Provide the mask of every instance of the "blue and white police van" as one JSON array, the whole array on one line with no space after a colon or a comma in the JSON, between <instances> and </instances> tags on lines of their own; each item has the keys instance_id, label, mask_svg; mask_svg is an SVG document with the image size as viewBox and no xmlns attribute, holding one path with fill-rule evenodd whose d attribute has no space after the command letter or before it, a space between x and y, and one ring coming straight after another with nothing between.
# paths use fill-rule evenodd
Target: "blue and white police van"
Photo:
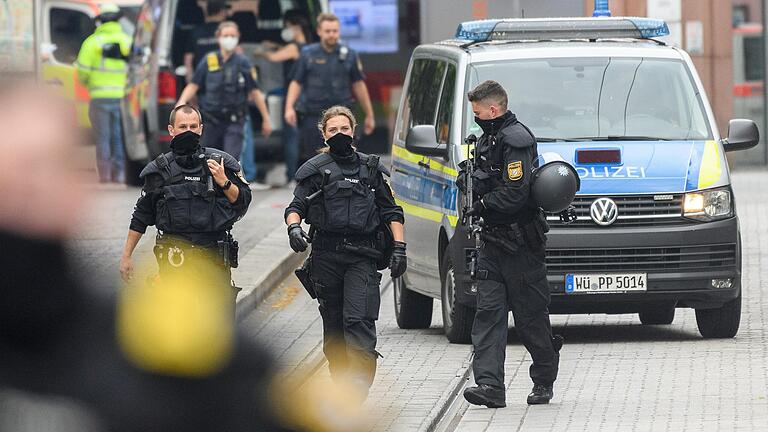
<instances>
[{"instance_id":1,"label":"blue and white police van","mask_svg":"<svg viewBox=\"0 0 768 432\"><path fill-rule=\"evenodd\" d=\"M663 20L610 17L602 18L507 19L466 22L459 26L454 39L418 46L411 58L398 113L392 149L392 185L397 200L407 214L406 238L409 250L409 270L394 284L396 317L401 328L427 328L431 322L433 299L441 299L446 337L453 342L469 342L475 299L465 267L466 234L457 222L462 199L455 185L458 164L467 157L467 148L461 144L468 134L481 135L466 97L467 92L488 78L500 82L509 94L509 109L536 134L539 153L555 152L575 167L582 182L574 203L579 219L567 226L550 214L547 253L548 279L552 296L551 313L638 313L642 324L671 324L677 308L695 308L699 332L706 338L732 337L738 332L742 297L741 274L741 239L725 152L748 149L758 144L758 129L751 120L730 120L727 137L721 136L701 81L687 52L656 39L669 33Z\"/></svg>"}]
</instances>

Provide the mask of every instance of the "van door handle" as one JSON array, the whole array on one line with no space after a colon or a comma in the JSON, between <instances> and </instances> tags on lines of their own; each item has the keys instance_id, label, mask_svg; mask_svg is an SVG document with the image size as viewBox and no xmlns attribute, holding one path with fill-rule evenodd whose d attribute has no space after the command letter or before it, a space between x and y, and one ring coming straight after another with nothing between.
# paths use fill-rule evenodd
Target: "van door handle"
<instances>
[{"instance_id":1,"label":"van door handle","mask_svg":"<svg viewBox=\"0 0 768 432\"><path fill-rule=\"evenodd\" d=\"M425 163L421 161L418 161L418 165L427 169L427 170L431 169L429 163Z\"/></svg>"}]
</instances>

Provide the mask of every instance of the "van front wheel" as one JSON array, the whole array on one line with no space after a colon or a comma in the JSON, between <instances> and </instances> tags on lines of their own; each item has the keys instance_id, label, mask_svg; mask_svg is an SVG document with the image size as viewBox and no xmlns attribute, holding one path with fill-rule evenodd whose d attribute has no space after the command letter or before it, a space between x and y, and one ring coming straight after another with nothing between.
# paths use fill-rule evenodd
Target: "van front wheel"
<instances>
[{"instance_id":1,"label":"van front wheel","mask_svg":"<svg viewBox=\"0 0 768 432\"><path fill-rule=\"evenodd\" d=\"M722 307L713 309L696 309L695 313L698 328L701 334L705 338L731 338L735 336L738 331L740 323L741 307L741 292L736 298L725 303Z\"/></svg>"},{"instance_id":2,"label":"van front wheel","mask_svg":"<svg viewBox=\"0 0 768 432\"><path fill-rule=\"evenodd\" d=\"M433 300L432 298L408 289L403 277L398 277L393 280L393 289L396 320L400 329L423 329L428 328L431 324L433 308Z\"/></svg>"},{"instance_id":3,"label":"van front wheel","mask_svg":"<svg viewBox=\"0 0 768 432\"><path fill-rule=\"evenodd\" d=\"M450 343L471 343L471 332L475 314L475 309L463 305L457 302L456 297L456 289L457 287L455 278L454 267L449 253L446 253L443 260L441 280L442 284L441 294L442 312L445 334Z\"/></svg>"}]
</instances>

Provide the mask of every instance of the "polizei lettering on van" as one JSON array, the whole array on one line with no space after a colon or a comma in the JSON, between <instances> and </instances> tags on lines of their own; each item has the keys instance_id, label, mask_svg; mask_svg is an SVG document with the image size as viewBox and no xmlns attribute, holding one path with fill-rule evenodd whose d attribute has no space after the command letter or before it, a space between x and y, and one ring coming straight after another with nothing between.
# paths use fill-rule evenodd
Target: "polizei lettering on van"
<instances>
[{"instance_id":1,"label":"polizei lettering on van","mask_svg":"<svg viewBox=\"0 0 768 432\"><path fill-rule=\"evenodd\" d=\"M645 167L631 166L606 166L602 167L576 167L576 170L580 178L646 178L646 174Z\"/></svg>"}]
</instances>

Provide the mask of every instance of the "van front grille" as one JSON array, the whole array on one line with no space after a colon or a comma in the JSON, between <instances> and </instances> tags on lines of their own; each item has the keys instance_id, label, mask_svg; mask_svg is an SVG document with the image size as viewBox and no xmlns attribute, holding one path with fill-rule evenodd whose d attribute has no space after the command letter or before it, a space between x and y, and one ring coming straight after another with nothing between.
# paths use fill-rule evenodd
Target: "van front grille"
<instances>
[{"instance_id":1,"label":"van front grille","mask_svg":"<svg viewBox=\"0 0 768 432\"><path fill-rule=\"evenodd\" d=\"M601 226L595 223L590 216L590 207L594 201L603 196L577 196L573 202L578 217L577 221L567 225L563 224L555 213L547 213L548 222L551 227L584 228L634 227L655 226L668 226L692 224L696 223L695 221L682 217L682 206L683 194L667 194L665 195L653 195L615 196L609 197L616 203L618 210L618 219L612 224L608 226Z\"/></svg>"},{"instance_id":2,"label":"van front grille","mask_svg":"<svg viewBox=\"0 0 768 432\"><path fill-rule=\"evenodd\" d=\"M594 272L619 272L632 271L653 272L678 271L683 272L712 271L731 269L736 265L736 243L714 245L638 248L584 248L548 249L546 259L548 272L560 274Z\"/></svg>"}]
</instances>

